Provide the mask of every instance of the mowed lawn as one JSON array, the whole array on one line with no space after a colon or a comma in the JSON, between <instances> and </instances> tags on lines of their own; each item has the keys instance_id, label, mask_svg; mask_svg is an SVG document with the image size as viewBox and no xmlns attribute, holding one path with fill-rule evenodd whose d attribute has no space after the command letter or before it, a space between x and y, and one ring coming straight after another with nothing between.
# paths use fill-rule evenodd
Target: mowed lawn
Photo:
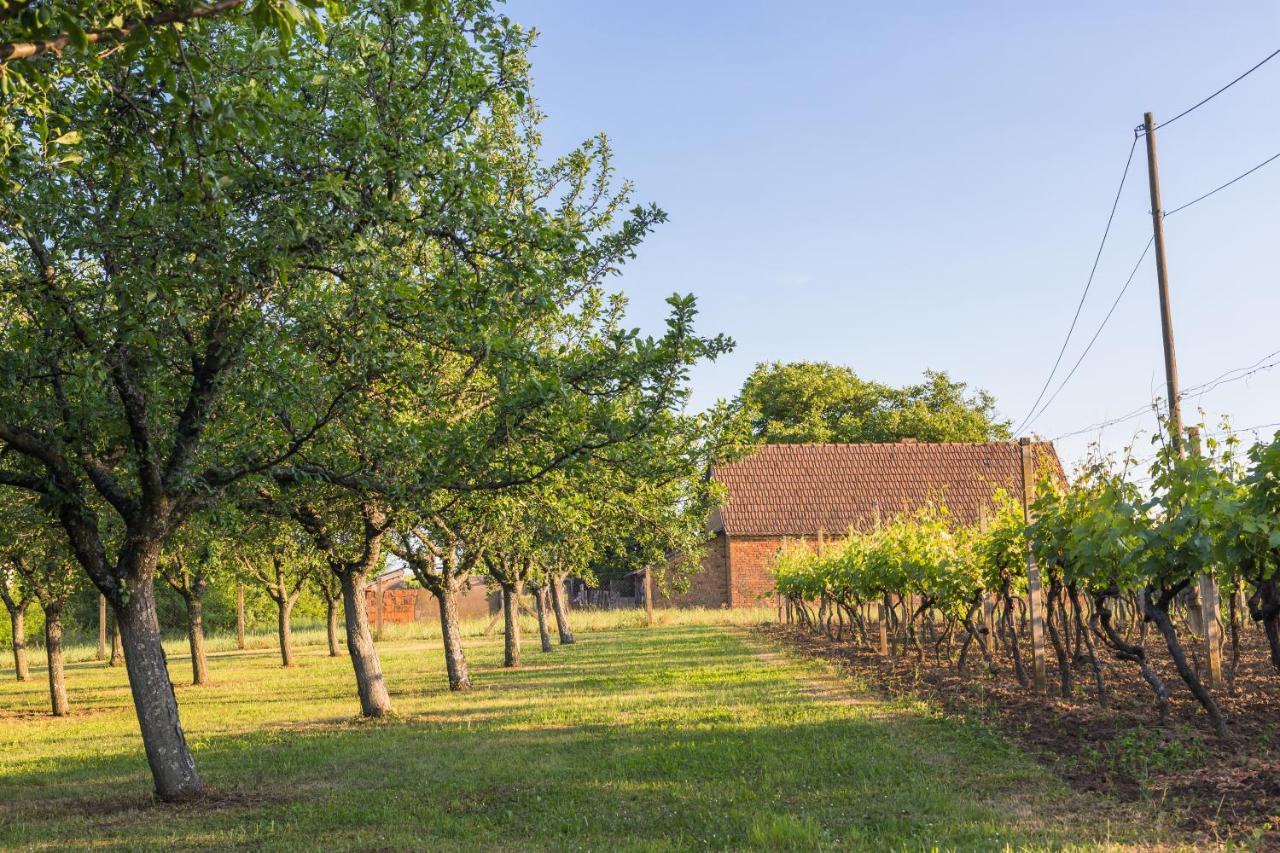
<instances>
[{"instance_id":1,"label":"mowed lawn","mask_svg":"<svg viewBox=\"0 0 1280 853\"><path fill-rule=\"evenodd\" d=\"M304 646L297 669L282 670L272 652L222 653L210 658L214 686L178 688L186 731L211 794L206 801L180 806L155 805L123 674L94 663L75 663L68 673L75 716L59 721L44 716L43 669L26 684L0 682L0 847L21 849L114 848L621 850L718 849L954 849L1053 848L1153 840L1147 829L1140 836L1118 808L1071 793L1035 762L979 728L939 717L922 706L872 699L819 665L793 659L747 628L697 625L591 633L547 656L528 646L523 670L500 668L501 637L469 642L477 690L464 696L447 692L438 645L424 641L385 642L381 650L398 717L382 722L358 721L349 662ZM188 677L188 661L174 657L170 667L179 683Z\"/></svg>"}]
</instances>

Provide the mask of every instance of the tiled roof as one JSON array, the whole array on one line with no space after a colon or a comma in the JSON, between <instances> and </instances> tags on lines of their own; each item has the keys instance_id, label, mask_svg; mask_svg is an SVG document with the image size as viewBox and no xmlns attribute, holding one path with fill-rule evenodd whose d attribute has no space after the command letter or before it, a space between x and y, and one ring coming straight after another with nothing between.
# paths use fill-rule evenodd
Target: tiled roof
<instances>
[{"instance_id":1,"label":"tiled roof","mask_svg":"<svg viewBox=\"0 0 1280 853\"><path fill-rule=\"evenodd\" d=\"M981 506L990 504L993 491L1000 486L1014 496L1021 495L1021 450L1016 442L968 443L905 443L834 444L766 444L745 459L712 467L711 477L727 487L726 503L712 520L713 527L734 536L841 534L851 526L862 529L874 526L877 510L883 520L941 498L957 522L977 523ZM1062 469L1051 442L1030 445L1037 466L1047 464L1062 478Z\"/></svg>"}]
</instances>

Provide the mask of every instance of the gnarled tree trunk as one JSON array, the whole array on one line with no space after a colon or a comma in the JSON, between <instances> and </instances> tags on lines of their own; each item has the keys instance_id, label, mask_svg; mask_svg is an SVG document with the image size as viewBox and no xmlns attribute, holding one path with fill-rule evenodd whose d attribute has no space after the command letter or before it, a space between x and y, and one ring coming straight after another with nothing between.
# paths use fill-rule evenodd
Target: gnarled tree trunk
<instances>
[{"instance_id":1,"label":"gnarled tree trunk","mask_svg":"<svg viewBox=\"0 0 1280 853\"><path fill-rule=\"evenodd\" d=\"M553 576L550 582L551 592L551 598L560 644L573 644L575 639L570 626L566 604L564 600L563 587L565 576Z\"/></svg>"},{"instance_id":2,"label":"gnarled tree trunk","mask_svg":"<svg viewBox=\"0 0 1280 853\"><path fill-rule=\"evenodd\" d=\"M364 572L346 570L339 574L342 587L348 652L353 665L361 707L362 715L368 717L381 717L391 712L391 704L377 650L371 632L364 600Z\"/></svg>"},{"instance_id":3,"label":"gnarled tree trunk","mask_svg":"<svg viewBox=\"0 0 1280 853\"><path fill-rule=\"evenodd\" d=\"M501 584L504 621L504 667L511 668L519 667L521 663L521 643L519 617L520 594L522 583L518 580Z\"/></svg>"},{"instance_id":4,"label":"gnarled tree trunk","mask_svg":"<svg viewBox=\"0 0 1280 853\"><path fill-rule=\"evenodd\" d=\"M339 657L337 606L337 599L326 597L327 617L327 637L329 653L330 657Z\"/></svg>"},{"instance_id":5,"label":"gnarled tree trunk","mask_svg":"<svg viewBox=\"0 0 1280 853\"><path fill-rule=\"evenodd\" d=\"M291 621L291 613L295 601L286 596L275 600L278 612L278 638L282 664L286 668L295 666L292 638Z\"/></svg>"},{"instance_id":6,"label":"gnarled tree trunk","mask_svg":"<svg viewBox=\"0 0 1280 853\"><path fill-rule=\"evenodd\" d=\"M9 609L11 628L12 650L15 667L16 681L26 681L29 677L29 669L27 657L25 626L25 607Z\"/></svg>"},{"instance_id":7,"label":"gnarled tree trunk","mask_svg":"<svg viewBox=\"0 0 1280 853\"><path fill-rule=\"evenodd\" d=\"M112 648L108 665L113 668L117 668L123 666L124 662L123 646L118 618L113 614L111 618Z\"/></svg>"},{"instance_id":8,"label":"gnarled tree trunk","mask_svg":"<svg viewBox=\"0 0 1280 853\"><path fill-rule=\"evenodd\" d=\"M66 716L70 713L65 681L63 651L62 645L63 629L61 621L61 605L45 607L45 641L52 716L57 717Z\"/></svg>"},{"instance_id":9,"label":"gnarled tree trunk","mask_svg":"<svg viewBox=\"0 0 1280 853\"><path fill-rule=\"evenodd\" d=\"M132 695L147 757L159 798L168 802L184 800L200 795L204 789L182 729L175 696L167 668L158 622L151 572L145 572L142 580L130 584L128 597L122 606L116 606L116 613Z\"/></svg>"},{"instance_id":10,"label":"gnarled tree trunk","mask_svg":"<svg viewBox=\"0 0 1280 853\"><path fill-rule=\"evenodd\" d=\"M203 608L202 595L198 590L181 593L186 606L188 621L188 636L193 675L193 684L199 686L208 684L208 674L203 625Z\"/></svg>"},{"instance_id":11,"label":"gnarled tree trunk","mask_svg":"<svg viewBox=\"0 0 1280 853\"><path fill-rule=\"evenodd\" d=\"M548 621L546 603L547 589L545 584L539 584L534 590L536 606L536 613L538 622L542 652L547 653L552 651L552 646Z\"/></svg>"},{"instance_id":12,"label":"gnarled tree trunk","mask_svg":"<svg viewBox=\"0 0 1280 853\"><path fill-rule=\"evenodd\" d=\"M458 583L453 579L445 577L429 588L438 601L441 622L443 647L450 689L456 691L469 691L472 687L463 647L456 597Z\"/></svg>"}]
</instances>

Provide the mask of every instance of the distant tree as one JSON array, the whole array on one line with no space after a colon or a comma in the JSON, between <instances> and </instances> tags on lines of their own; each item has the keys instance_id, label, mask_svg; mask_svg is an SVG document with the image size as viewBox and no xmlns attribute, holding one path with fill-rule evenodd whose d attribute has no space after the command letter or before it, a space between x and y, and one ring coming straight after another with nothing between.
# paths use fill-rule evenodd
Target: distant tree
<instances>
[{"instance_id":1,"label":"distant tree","mask_svg":"<svg viewBox=\"0 0 1280 853\"><path fill-rule=\"evenodd\" d=\"M44 616L44 635L51 709L52 716L67 716L70 712L65 682L63 650L63 613L71 597L81 585L83 578L78 566L54 530L45 530L32 553L16 553L11 556L14 565L40 605Z\"/></svg>"},{"instance_id":2,"label":"distant tree","mask_svg":"<svg viewBox=\"0 0 1280 853\"><path fill-rule=\"evenodd\" d=\"M736 401L753 437L767 443L890 442L912 437L924 442L1007 440L1011 434L1009 421L999 419L993 397L981 388L971 392L967 384L953 380L946 372L926 371L922 382L899 388L861 378L850 368L821 362L760 363L747 379Z\"/></svg>"},{"instance_id":3,"label":"distant tree","mask_svg":"<svg viewBox=\"0 0 1280 853\"><path fill-rule=\"evenodd\" d=\"M25 621L26 613L34 597L18 573L15 565L6 559L0 566L0 599L4 603L10 619L12 650L15 668L15 676L18 681L26 681L29 677L29 667L27 662Z\"/></svg>"}]
</instances>

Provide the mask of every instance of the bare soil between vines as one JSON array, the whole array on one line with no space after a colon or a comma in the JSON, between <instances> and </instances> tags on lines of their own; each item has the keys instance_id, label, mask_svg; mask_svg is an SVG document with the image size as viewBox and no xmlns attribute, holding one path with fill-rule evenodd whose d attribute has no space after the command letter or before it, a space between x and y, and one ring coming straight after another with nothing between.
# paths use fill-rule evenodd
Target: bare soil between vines
<instances>
[{"instance_id":1,"label":"bare soil between vines","mask_svg":"<svg viewBox=\"0 0 1280 853\"><path fill-rule=\"evenodd\" d=\"M890 696L916 697L936 704L947 712L988 724L1037 756L1074 787L1132 802L1145 802L1176 818L1177 825L1202 842L1239 842L1252 849L1280 849L1280 675L1272 668L1261 631L1245 631L1234 686L1214 693L1228 719L1228 737L1221 741L1213 735L1207 717L1174 670L1166 649L1153 637L1147 637L1148 656L1169 690L1172 706L1169 724L1161 726L1153 695L1133 664L1102 658L1110 705L1104 708L1097 704L1092 671L1086 659L1073 666L1072 699L1060 698L1058 669L1051 650L1047 680L1053 696L1037 696L1017 683L1010 660L997 658L998 674L958 673L953 665L928 653L922 662L913 654L887 659L848 638L837 642L798 626L770 625L761 629L806 654L839 663L857 677Z\"/></svg>"}]
</instances>

